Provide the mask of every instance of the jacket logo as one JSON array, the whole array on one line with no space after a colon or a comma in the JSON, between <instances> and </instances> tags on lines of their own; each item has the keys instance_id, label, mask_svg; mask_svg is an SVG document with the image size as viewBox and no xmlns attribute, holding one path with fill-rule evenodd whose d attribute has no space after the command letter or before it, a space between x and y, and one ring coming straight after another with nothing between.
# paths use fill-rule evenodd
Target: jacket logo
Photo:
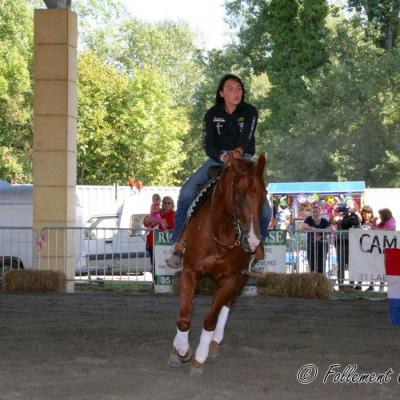
<instances>
[{"instance_id":1,"label":"jacket logo","mask_svg":"<svg viewBox=\"0 0 400 400\"><path fill-rule=\"evenodd\" d=\"M238 117L238 123L240 131L241 134L244 128L244 121L245 121L244 117L240 117L239 119Z\"/></svg>"},{"instance_id":2,"label":"jacket logo","mask_svg":"<svg viewBox=\"0 0 400 400\"><path fill-rule=\"evenodd\" d=\"M215 125L217 129L218 133L218 135L222 135L221 134L220 128L223 128L223 123L225 123L225 119L223 118L218 117L214 117L213 120L214 124L215 123L217 124Z\"/></svg>"}]
</instances>

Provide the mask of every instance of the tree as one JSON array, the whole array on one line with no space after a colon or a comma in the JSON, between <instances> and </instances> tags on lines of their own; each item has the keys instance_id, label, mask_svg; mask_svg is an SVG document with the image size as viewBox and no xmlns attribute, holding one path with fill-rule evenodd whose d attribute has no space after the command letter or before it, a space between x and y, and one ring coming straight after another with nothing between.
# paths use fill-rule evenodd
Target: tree
<instances>
[{"instance_id":1,"label":"tree","mask_svg":"<svg viewBox=\"0 0 400 400\"><path fill-rule=\"evenodd\" d=\"M257 75L266 74L270 85L263 101L259 100L264 109L258 128L260 148L266 151L270 161L268 168L271 180L289 179L299 174L298 166L303 164L302 156L294 149L303 148L308 139L296 131L295 127L302 103L308 99L309 94L306 84L328 60L326 45L328 34L325 24L328 8L325 0L272 0L268 1L256 0L235 0L227 3L228 11L234 26L238 29L239 42L238 47L240 53ZM287 162L287 151L291 151L290 163Z\"/></svg>"},{"instance_id":2,"label":"tree","mask_svg":"<svg viewBox=\"0 0 400 400\"><path fill-rule=\"evenodd\" d=\"M392 50L395 46L399 35L400 21L400 0L348 0L348 5L350 9L354 9L360 12L363 11L366 16L368 21L374 25L378 29L379 33L377 40L378 45L388 51Z\"/></svg>"},{"instance_id":3,"label":"tree","mask_svg":"<svg viewBox=\"0 0 400 400\"><path fill-rule=\"evenodd\" d=\"M78 182L89 184L109 184L113 182L126 183L128 176L143 180L146 185L175 185L174 172L178 170L183 157L180 150L181 138L188 125L186 117L170 107L172 100L167 86L153 69L144 69L135 73L133 79L114 67L106 64L91 52L82 53L79 59L79 105L78 134Z\"/></svg>"},{"instance_id":4,"label":"tree","mask_svg":"<svg viewBox=\"0 0 400 400\"><path fill-rule=\"evenodd\" d=\"M309 141L306 148L306 153L302 152L303 162L301 172L295 178L306 171L307 177L312 179L365 180L368 186L385 187L397 185L399 181L399 160L397 156L399 149L399 113L395 110L400 94L399 86L400 72L398 67L399 53L395 51L385 55L384 50L375 44L380 32L367 31L357 25L357 21L338 20L329 43L330 63L320 69L319 74L307 82L308 90L310 94L308 100L302 103L294 129L300 137L308 137Z\"/></svg>"},{"instance_id":5,"label":"tree","mask_svg":"<svg viewBox=\"0 0 400 400\"><path fill-rule=\"evenodd\" d=\"M0 169L0 179L19 182L30 182L32 177L31 170L32 146L32 85L31 87L33 36L32 13L25 0L3 0L0 10L0 159L3 165Z\"/></svg>"}]
</instances>

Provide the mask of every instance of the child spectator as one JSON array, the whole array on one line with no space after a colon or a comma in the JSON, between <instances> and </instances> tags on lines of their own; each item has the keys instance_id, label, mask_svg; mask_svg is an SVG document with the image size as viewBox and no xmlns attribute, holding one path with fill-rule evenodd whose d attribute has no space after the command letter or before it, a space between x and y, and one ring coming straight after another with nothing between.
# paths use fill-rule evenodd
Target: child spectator
<instances>
[{"instance_id":1,"label":"child spectator","mask_svg":"<svg viewBox=\"0 0 400 400\"><path fill-rule=\"evenodd\" d=\"M155 219L158 225L160 225L164 226L165 224L160 214L161 210L160 203L161 205L161 196L158 194L153 194L152 198L152 202L150 212L150 217L156 218Z\"/></svg>"}]
</instances>

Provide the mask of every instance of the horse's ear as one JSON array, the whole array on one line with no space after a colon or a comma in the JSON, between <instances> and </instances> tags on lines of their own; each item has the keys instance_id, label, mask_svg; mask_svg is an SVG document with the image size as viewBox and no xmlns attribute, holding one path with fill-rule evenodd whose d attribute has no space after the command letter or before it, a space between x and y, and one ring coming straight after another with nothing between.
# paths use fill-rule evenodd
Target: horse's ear
<instances>
[{"instance_id":1,"label":"horse's ear","mask_svg":"<svg viewBox=\"0 0 400 400\"><path fill-rule=\"evenodd\" d=\"M256 173L262 176L263 174L266 163L266 160L264 152L262 152L259 157L256 167Z\"/></svg>"}]
</instances>

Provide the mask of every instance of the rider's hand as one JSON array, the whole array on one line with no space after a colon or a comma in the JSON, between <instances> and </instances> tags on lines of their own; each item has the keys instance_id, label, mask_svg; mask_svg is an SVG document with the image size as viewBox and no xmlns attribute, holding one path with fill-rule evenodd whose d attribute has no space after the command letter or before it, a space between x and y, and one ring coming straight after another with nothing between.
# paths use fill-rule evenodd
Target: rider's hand
<instances>
[{"instance_id":1,"label":"rider's hand","mask_svg":"<svg viewBox=\"0 0 400 400\"><path fill-rule=\"evenodd\" d=\"M241 159L243 155L244 151L241 147L238 147L233 150L232 149L232 154L234 158L239 159Z\"/></svg>"}]
</instances>

